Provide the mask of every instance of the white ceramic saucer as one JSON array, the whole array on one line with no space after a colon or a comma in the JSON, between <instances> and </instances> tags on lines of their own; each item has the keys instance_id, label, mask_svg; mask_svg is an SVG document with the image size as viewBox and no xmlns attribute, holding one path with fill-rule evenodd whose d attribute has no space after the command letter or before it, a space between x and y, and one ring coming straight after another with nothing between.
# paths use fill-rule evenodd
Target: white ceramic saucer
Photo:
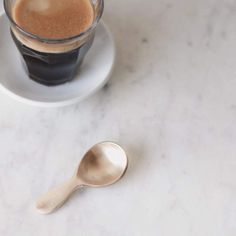
<instances>
[{"instance_id":1,"label":"white ceramic saucer","mask_svg":"<svg viewBox=\"0 0 236 236\"><path fill-rule=\"evenodd\" d=\"M53 87L48 87L37 83L29 79L21 64L20 56L10 36L8 18L3 14L0 18L0 88L11 97L19 101L32 105L44 107L55 107L69 105L84 99L104 86L108 80L111 73L115 58L115 48L113 39L109 30L103 23L100 23L97 28L95 39L93 45L87 55L79 71L79 73L74 80L65 84Z\"/></svg>"}]
</instances>

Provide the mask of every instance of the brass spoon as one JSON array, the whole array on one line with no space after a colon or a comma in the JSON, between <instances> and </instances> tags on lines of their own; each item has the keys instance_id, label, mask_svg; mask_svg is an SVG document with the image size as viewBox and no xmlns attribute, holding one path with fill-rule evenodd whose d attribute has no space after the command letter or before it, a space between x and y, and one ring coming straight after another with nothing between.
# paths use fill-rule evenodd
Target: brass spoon
<instances>
[{"instance_id":1,"label":"brass spoon","mask_svg":"<svg viewBox=\"0 0 236 236\"><path fill-rule=\"evenodd\" d=\"M85 186L92 187L101 187L110 185L116 182L121 179L124 174L126 170L128 165L128 161L127 156L124 150L118 145L112 142L103 142L95 145L85 154L75 174L68 180L63 184L51 190L38 199L36 203L36 207L39 212L45 214L51 213L53 211L63 205L63 204L74 191L79 187Z\"/></svg>"}]
</instances>

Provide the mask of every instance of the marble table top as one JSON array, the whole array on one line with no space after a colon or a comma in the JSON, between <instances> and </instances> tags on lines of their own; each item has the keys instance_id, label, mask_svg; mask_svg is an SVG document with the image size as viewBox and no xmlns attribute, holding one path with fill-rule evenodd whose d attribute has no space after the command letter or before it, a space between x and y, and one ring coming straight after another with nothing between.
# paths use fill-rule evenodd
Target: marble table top
<instances>
[{"instance_id":1,"label":"marble table top","mask_svg":"<svg viewBox=\"0 0 236 236\"><path fill-rule=\"evenodd\" d=\"M232 0L184 0L180 1L172 0L108 0L106 4L104 18L114 35L117 46L117 61L113 75L106 87L85 101L68 107L53 109L45 109L27 106L0 94L0 236L52 236L200 236L236 236L236 82L236 2ZM126 176L117 184L108 188L94 189L86 189L76 192L63 208L51 215L44 216L37 213L34 208L34 201L39 195L67 178L72 174L83 154L92 144L104 140L113 140L121 144L127 150L130 160L130 165Z\"/></svg>"}]
</instances>

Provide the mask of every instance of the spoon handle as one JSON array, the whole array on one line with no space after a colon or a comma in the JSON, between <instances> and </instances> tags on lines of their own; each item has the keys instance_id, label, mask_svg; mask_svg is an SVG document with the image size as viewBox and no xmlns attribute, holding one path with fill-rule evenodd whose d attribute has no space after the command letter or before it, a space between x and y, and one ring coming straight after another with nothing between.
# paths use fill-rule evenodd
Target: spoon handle
<instances>
[{"instance_id":1,"label":"spoon handle","mask_svg":"<svg viewBox=\"0 0 236 236\"><path fill-rule=\"evenodd\" d=\"M79 185L78 180L76 177L73 177L71 178L59 186L54 188L50 190L45 194L40 197L36 202L36 207L39 212L43 214L48 214L55 210L56 209L62 206L64 203L75 190Z\"/></svg>"}]
</instances>

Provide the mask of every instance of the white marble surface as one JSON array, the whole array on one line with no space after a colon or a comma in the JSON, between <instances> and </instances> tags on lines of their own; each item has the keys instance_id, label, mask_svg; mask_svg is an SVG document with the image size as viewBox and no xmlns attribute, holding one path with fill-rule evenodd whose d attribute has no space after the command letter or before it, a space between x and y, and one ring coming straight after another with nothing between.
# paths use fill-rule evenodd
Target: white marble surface
<instances>
[{"instance_id":1,"label":"white marble surface","mask_svg":"<svg viewBox=\"0 0 236 236\"><path fill-rule=\"evenodd\" d=\"M0 235L5 236L42 236L52 235L61 236L132 236L236 236L236 69L236 2L232 0L128 0L108 0L106 4L106 11L104 18L113 31L118 47L118 55L117 64L112 78L107 87L82 103L68 107L56 109L41 109L27 106L14 101L2 94L0 96L0 224ZM84 151L96 142L107 139L117 141L127 149L130 157L130 166L126 176L121 182L109 188L99 189L89 189L76 193L72 198L60 211L48 216L39 215L34 209L34 200L40 194L70 176L79 161Z\"/></svg>"}]
</instances>

